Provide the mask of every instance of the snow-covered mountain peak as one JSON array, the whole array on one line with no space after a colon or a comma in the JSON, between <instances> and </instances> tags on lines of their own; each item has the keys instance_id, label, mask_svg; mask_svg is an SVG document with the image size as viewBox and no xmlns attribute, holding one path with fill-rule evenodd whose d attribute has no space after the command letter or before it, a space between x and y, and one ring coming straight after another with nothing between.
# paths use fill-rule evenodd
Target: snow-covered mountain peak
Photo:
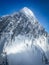
<instances>
[{"instance_id":1,"label":"snow-covered mountain peak","mask_svg":"<svg viewBox=\"0 0 49 65\"><path fill-rule=\"evenodd\" d=\"M35 17L34 14L29 8L25 7L20 11L23 12L25 15L26 13L26 17L27 15L30 16Z\"/></svg>"},{"instance_id":2,"label":"snow-covered mountain peak","mask_svg":"<svg viewBox=\"0 0 49 65\"><path fill-rule=\"evenodd\" d=\"M20 11L15 13L11 15L6 16L2 16L0 19L0 54L3 54L1 53L6 52L8 57L9 54L8 60L11 60L7 63L9 63L9 65L13 65L11 64L15 65L42 65L44 64L40 61L42 60L40 56L42 56L43 59L44 56L44 62L47 63L48 63L49 57L49 39L48 34L43 27L43 26L40 25L36 18L31 10L26 7L24 7L24 8L20 10ZM18 58L18 60L16 63L15 60L13 59L10 58L14 58L12 57L16 58L17 61ZM19 60L20 58L22 60L23 58L23 62L21 62L21 60L19 64ZM37 64L34 63L34 61L37 63ZM23 64L24 61L26 64ZM19 55L21 57L18 57ZM30 60L28 60L29 57ZM38 62L37 59L36 58L38 58ZM27 59L26 61L24 60ZM11 61L14 60L13 62ZM47 52L48 50L48 54ZM18 56L17 55L18 53ZM16 54L16 57L15 56Z\"/></svg>"}]
</instances>

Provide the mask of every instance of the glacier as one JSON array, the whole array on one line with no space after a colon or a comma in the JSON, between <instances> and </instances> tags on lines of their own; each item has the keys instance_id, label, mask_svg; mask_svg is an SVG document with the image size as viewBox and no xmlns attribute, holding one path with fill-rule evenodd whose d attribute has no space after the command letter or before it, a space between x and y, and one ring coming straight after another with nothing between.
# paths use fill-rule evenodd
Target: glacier
<instances>
[{"instance_id":1,"label":"glacier","mask_svg":"<svg viewBox=\"0 0 49 65\"><path fill-rule=\"evenodd\" d=\"M5 15L1 17L0 18L0 65L49 65L49 35L45 30L45 29L38 21L34 14L29 8L25 7L23 8L19 11L9 15Z\"/></svg>"}]
</instances>

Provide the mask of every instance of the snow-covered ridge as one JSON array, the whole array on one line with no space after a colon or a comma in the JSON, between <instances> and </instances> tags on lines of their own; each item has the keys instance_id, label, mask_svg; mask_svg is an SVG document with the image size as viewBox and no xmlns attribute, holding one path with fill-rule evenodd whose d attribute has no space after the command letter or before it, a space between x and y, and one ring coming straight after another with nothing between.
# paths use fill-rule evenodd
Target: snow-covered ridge
<instances>
[{"instance_id":1,"label":"snow-covered ridge","mask_svg":"<svg viewBox=\"0 0 49 65\"><path fill-rule=\"evenodd\" d=\"M29 8L25 7L20 11L24 12L24 14L35 17L33 13Z\"/></svg>"}]
</instances>

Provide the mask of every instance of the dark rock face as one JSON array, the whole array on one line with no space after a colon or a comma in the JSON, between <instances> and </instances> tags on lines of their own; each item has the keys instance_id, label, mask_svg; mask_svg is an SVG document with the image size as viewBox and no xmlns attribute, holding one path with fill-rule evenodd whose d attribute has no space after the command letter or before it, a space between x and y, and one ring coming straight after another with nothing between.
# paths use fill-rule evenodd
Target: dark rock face
<instances>
[{"instance_id":1,"label":"dark rock face","mask_svg":"<svg viewBox=\"0 0 49 65\"><path fill-rule=\"evenodd\" d=\"M45 32L46 33L44 29L37 21L34 17L35 16L28 16L30 15L32 14L28 13L29 15L27 15L27 14L23 12L23 10L19 12L12 15L5 16L1 17L0 26L0 33L5 32L10 32L12 30L14 36L14 32L15 33L17 34L15 35L22 34L29 34L29 33L33 35L35 37L39 35L41 35ZM16 32L16 31L17 31L18 32Z\"/></svg>"},{"instance_id":2,"label":"dark rock face","mask_svg":"<svg viewBox=\"0 0 49 65\"><path fill-rule=\"evenodd\" d=\"M15 41L16 40L17 40L17 38L18 37L21 41L21 43L23 39L24 41L28 40L29 42L27 42L27 45L25 41L24 43L27 47L27 49L29 45L30 47L28 48L30 49L29 52L30 53L25 52L21 54L18 55L23 57L24 58L21 58L17 57L17 53L15 53L16 58L18 58L18 61L17 62L13 62L14 63L16 64L14 64L13 65L18 64L18 65L27 65L28 63L28 65L32 64L30 65L36 65L36 64L31 62L33 62L32 59L33 61L33 56L32 57L31 59L30 57L31 61L30 60L26 59L29 60L27 62L25 60L25 59L22 55L22 54L29 55L27 54L33 55L33 54L32 50L31 52L32 48L34 52L35 58L34 56L35 59L34 60L36 63L36 59L35 61L36 57L38 57L35 52L39 53L39 57L41 52L42 56L43 59L44 57L44 63L48 64L49 63L48 60L49 58L46 58L49 56L47 56L49 53L47 54L46 55L47 49L49 52L49 35L48 34L43 27L44 26L41 26L34 15L31 11L31 10L25 7L26 8L24 8L18 12L14 13L15 14L0 17L0 54L2 54L4 49L6 50L6 46L10 46L11 44L11 46L13 45L11 43L12 43L13 43L14 46L15 42ZM9 58L7 59L11 61L9 61L9 65L11 65L13 64L11 62L13 61L10 59ZM22 64L22 62L21 60L19 64L19 60L19 59L23 59L24 60ZM7 55L10 57L10 56L13 57L10 55L14 55L12 54ZM37 51L37 48L38 49L41 51ZM40 65L40 63L39 63L37 62L38 65ZM16 41L16 45L17 47L17 41ZM30 44L30 43L31 40L31 45L28 44ZM14 43L11 41L13 41L14 40ZM18 43L20 44L19 40ZM5 52L8 53L8 51ZM27 63L26 64L25 63L23 63L26 62ZM35 51L34 48L36 49ZM15 39L15 38L16 36L16 39ZM10 42L10 41L12 42L10 43ZM30 61L30 63L28 62ZM21 38L22 37L24 38ZM42 65L44 64L42 64L41 62ZM31 47L31 49L30 48Z\"/></svg>"}]
</instances>

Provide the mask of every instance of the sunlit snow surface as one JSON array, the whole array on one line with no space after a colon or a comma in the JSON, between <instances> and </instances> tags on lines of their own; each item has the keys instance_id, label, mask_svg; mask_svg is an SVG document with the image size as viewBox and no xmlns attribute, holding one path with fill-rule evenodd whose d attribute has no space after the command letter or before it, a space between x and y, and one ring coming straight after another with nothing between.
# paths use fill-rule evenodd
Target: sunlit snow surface
<instances>
[{"instance_id":1,"label":"sunlit snow surface","mask_svg":"<svg viewBox=\"0 0 49 65\"><path fill-rule=\"evenodd\" d=\"M32 44L32 40L30 40L28 37L22 36L20 35L17 37L15 38L15 41L14 40L12 42L10 42L9 46L7 45L7 47L3 50L7 52L7 54L10 54L13 53L14 55L15 53L20 53L26 51L28 49L29 50L30 47L31 47L31 44ZM27 45L29 45L27 46ZM28 47L28 46L30 46ZM11 45L10 44L11 44Z\"/></svg>"},{"instance_id":2,"label":"sunlit snow surface","mask_svg":"<svg viewBox=\"0 0 49 65\"><path fill-rule=\"evenodd\" d=\"M0 47L1 45L0 50L1 55L3 53L1 52L6 52L7 56L8 64L11 65L46 65L44 64L49 65L49 35L42 26L38 23L36 18L32 12L31 10L26 7L25 7L18 12L11 15L3 16L1 17L2 21L1 19L0 21L4 23L0 23L3 24L0 26L1 30L1 32L5 32L4 33L4 35L1 33L2 35L0 36L2 36L0 40ZM1 26L3 25L3 27Z\"/></svg>"},{"instance_id":3,"label":"sunlit snow surface","mask_svg":"<svg viewBox=\"0 0 49 65\"><path fill-rule=\"evenodd\" d=\"M15 37L15 40L12 41L11 42L9 42L9 45L7 45L7 47L5 48L5 50L7 52L7 54L13 53L14 55L15 53L21 53L22 51L26 51L28 49L28 47L31 48L31 45L39 46L45 52L49 50L49 45L46 43L47 42L46 38L44 36L42 36L39 39L35 39L34 42L32 42L32 40L27 37L19 35L18 37ZM33 44L32 44L33 43ZM27 48L27 49L26 48Z\"/></svg>"},{"instance_id":4,"label":"sunlit snow surface","mask_svg":"<svg viewBox=\"0 0 49 65\"><path fill-rule=\"evenodd\" d=\"M32 11L29 9L25 7L21 10L25 13L23 14L29 15L35 17Z\"/></svg>"}]
</instances>

